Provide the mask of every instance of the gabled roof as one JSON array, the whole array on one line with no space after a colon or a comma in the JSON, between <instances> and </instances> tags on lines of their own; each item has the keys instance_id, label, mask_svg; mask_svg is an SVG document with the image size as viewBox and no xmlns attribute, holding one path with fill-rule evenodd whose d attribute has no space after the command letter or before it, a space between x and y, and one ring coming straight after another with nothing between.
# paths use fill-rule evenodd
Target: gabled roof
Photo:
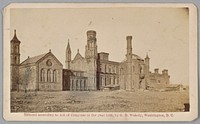
<instances>
[{"instance_id":1,"label":"gabled roof","mask_svg":"<svg viewBox=\"0 0 200 124\"><path fill-rule=\"evenodd\" d=\"M134 59L143 60L141 57L135 54L133 54L132 58Z\"/></svg>"},{"instance_id":2,"label":"gabled roof","mask_svg":"<svg viewBox=\"0 0 200 124\"><path fill-rule=\"evenodd\" d=\"M35 63L45 56L45 55L49 53L44 53L46 54L43 54L29 58L29 57L24 61L20 64L23 65Z\"/></svg>"},{"instance_id":3,"label":"gabled roof","mask_svg":"<svg viewBox=\"0 0 200 124\"><path fill-rule=\"evenodd\" d=\"M73 60L74 61L80 59L84 59L84 57L82 57L82 55L78 52Z\"/></svg>"},{"instance_id":4,"label":"gabled roof","mask_svg":"<svg viewBox=\"0 0 200 124\"><path fill-rule=\"evenodd\" d=\"M68 40L68 44L66 50L67 51L71 53L71 50L70 45Z\"/></svg>"},{"instance_id":5,"label":"gabled roof","mask_svg":"<svg viewBox=\"0 0 200 124\"><path fill-rule=\"evenodd\" d=\"M148 55L148 54L147 52L145 60L146 59L150 59Z\"/></svg>"},{"instance_id":6,"label":"gabled roof","mask_svg":"<svg viewBox=\"0 0 200 124\"><path fill-rule=\"evenodd\" d=\"M141 57L135 54L132 54L132 59L141 60L143 60ZM122 62L128 61L127 60L127 58L125 58Z\"/></svg>"},{"instance_id":7,"label":"gabled roof","mask_svg":"<svg viewBox=\"0 0 200 124\"><path fill-rule=\"evenodd\" d=\"M43 54L29 58L28 58L19 65L21 65L34 64L38 62L43 60L43 59L49 55L53 55L51 56L59 63L60 63L61 66L62 64L51 52L50 50L48 53Z\"/></svg>"}]
</instances>

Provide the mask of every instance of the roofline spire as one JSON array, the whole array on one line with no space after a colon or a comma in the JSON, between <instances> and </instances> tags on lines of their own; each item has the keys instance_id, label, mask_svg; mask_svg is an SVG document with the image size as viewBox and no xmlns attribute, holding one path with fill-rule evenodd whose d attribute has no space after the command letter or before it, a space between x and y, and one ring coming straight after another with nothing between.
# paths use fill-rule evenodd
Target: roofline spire
<instances>
[{"instance_id":1,"label":"roofline spire","mask_svg":"<svg viewBox=\"0 0 200 124\"><path fill-rule=\"evenodd\" d=\"M14 30L14 35L11 41L12 42L19 42L20 44L20 42L17 37L16 30L15 28Z\"/></svg>"},{"instance_id":2,"label":"roofline spire","mask_svg":"<svg viewBox=\"0 0 200 124\"><path fill-rule=\"evenodd\" d=\"M146 59L149 59L148 52L146 52Z\"/></svg>"},{"instance_id":3,"label":"roofline spire","mask_svg":"<svg viewBox=\"0 0 200 124\"><path fill-rule=\"evenodd\" d=\"M69 40L68 38L68 42L67 46L66 51L70 51L71 53L70 42L69 44Z\"/></svg>"},{"instance_id":4,"label":"roofline spire","mask_svg":"<svg viewBox=\"0 0 200 124\"><path fill-rule=\"evenodd\" d=\"M69 40L68 38L68 43L67 48L69 46L70 49L70 45Z\"/></svg>"}]
</instances>

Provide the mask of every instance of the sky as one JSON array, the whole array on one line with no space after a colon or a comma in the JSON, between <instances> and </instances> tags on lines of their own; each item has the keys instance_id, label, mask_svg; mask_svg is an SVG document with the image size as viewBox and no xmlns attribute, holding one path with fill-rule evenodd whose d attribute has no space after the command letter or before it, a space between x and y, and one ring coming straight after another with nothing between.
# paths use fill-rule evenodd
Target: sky
<instances>
[{"instance_id":1,"label":"sky","mask_svg":"<svg viewBox=\"0 0 200 124\"><path fill-rule=\"evenodd\" d=\"M150 58L150 71L154 72L154 68L159 68L160 74L164 68L169 70L170 80L173 83L189 83L189 17L188 10L184 8L172 8L164 7L166 8L138 7L121 8L116 8L48 8L44 9L40 8L19 8L11 9L10 14L10 36L13 37L15 28L17 31L17 36L21 43L21 62L25 60L28 56L32 57L38 55L49 52L50 48L52 52L65 67L65 51L69 40L72 52L72 60L75 56L78 48L82 56L85 56L85 46L87 42L86 32L89 30L95 30L97 33L97 38L98 52L109 52L109 60L120 62L125 59L126 49L126 36L133 36L132 44L133 52L143 58L145 58L147 51Z\"/></svg>"}]
</instances>

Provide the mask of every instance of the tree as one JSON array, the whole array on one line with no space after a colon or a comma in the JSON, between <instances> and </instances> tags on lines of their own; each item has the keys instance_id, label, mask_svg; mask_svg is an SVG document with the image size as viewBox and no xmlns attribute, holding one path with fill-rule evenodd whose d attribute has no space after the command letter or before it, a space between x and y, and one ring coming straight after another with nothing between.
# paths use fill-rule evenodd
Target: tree
<instances>
[{"instance_id":1,"label":"tree","mask_svg":"<svg viewBox=\"0 0 200 124\"><path fill-rule=\"evenodd\" d=\"M31 67L27 67L25 70L24 77L24 81L23 86L24 84L25 97L27 96L27 91L28 85L31 79L32 68Z\"/></svg>"}]
</instances>

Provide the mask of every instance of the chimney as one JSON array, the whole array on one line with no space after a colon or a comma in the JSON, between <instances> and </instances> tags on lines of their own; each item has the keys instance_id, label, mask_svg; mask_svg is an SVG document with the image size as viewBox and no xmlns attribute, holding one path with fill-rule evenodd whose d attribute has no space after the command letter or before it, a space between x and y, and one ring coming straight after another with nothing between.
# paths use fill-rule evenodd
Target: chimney
<instances>
[{"instance_id":1,"label":"chimney","mask_svg":"<svg viewBox=\"0 0 200 124\"><path fill-rule=\"evenodd\" d=\"M127 49L130 48L132 49L132 36L128 36L126 37L127 43Z\"/></svg>"},{"instance_id":2,"label":"chimney","mask_svg":"<svg viewBox=\"0 0 200 124\"><path fill-rule=\"evenodd\" d=\"M168 70L166 69L165 68L162 72L163 75L168 75Z\"/></svg>"},{"instance_id":3,"label":"chimney","mask_svg":"<svg viewBox=\"0 0 200 124\"><path fill-rule=\"evenodd\" d=\"M155 71L153 72L158 74L159 73L159 69L157 68L156 68L153 70Z\"/></svg>"}]
</instances>

